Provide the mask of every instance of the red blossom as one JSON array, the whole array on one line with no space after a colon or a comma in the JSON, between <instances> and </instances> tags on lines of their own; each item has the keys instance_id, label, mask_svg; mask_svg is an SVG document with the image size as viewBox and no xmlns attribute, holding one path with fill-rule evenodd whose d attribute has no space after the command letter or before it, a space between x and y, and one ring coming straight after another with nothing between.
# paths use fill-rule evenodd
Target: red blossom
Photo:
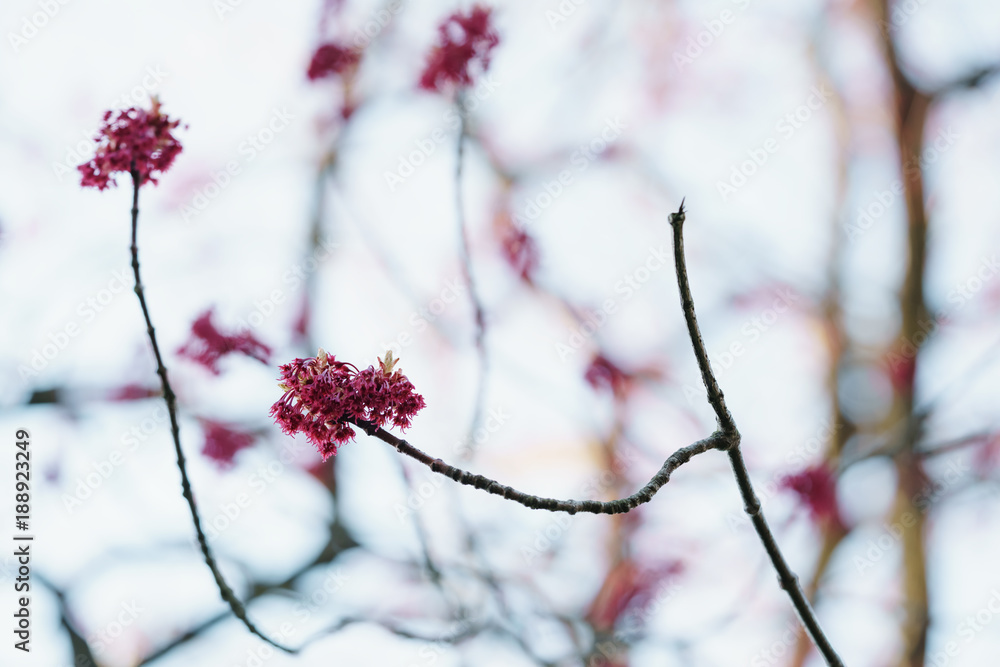
<instances>
[{"instance_id":1,"label":"red blossom","mask_svg":"<svg viewBox=\"0 0 1000 667\"><path fill-rule=\"evenodd\" d=\"M332 42L321 45L314 54L309 65L307 73L308 78L313 81L323 78L331 77L343 74L347 70L357 65L360 60L360 53L356 50Z\"/></svg>"},{"instance_id":2,"label":"red blossom","mask_svg":"<svg viewBox=\"0 0 1000 667\"><path fill-rule=\"evenodd\" d=\"M539 252L535 240L524 231L511 227L502 239L502 248L504 256L510 265L520 276L524 280L530 283L532 275L539 265Z\"/></svg>"},{"instance_id":3,"label":"red blossom","mask_svg":"<svg viewBox=\"0 0 1000 667\"><path fill-rule=\"evenodd\" d=\"M373 365L361 371L351 364L339 361L321 349L316 358L298 359L281 366L280 387L286 392L272 407L270 413L286 434L304 433L325 459L337 453L338 447L354 439L350 421L363 421L381 427L389 423L402 429L408 428L417 412L425 406L424 398L416 393L413 384L395 366L397 362L389 351L380 361L378 370Z\"/></svg>"},{"instance_id":4,"label":"red blossom","mask_svg":"<svg viewBox=\"0 0 1000 667\"><path fill-rule=\"evenodd\" d=\"M159 101L154 96L150 110L131 108L119 111L108 111L103 115L104 124L94 139L98 145L93 158L77 167L82 175L81 186L102 189L117 185L113 176L117 173L130 173L133 168L138 172L140 185L150 182L157 184L156 173L166 171L183 148L171 132L181 123L161 113Z\"/></svg>"},{"instance_id":5,"label":"red blossom","mask_svg":"<svg viewBox=\"0 0 1000 667\"><path fill-rule=\"evenodd\" d=\"M779 483L780 488L790 490L798 496L800 502L807 507L813 519L818 522L823 521L830 521L843 526L837 502L836 489L836 481L832 470L825 464L820 464L805 469L795 474L784 476Z\"/></svg>"},{"instance_id":6,"label":"red blossom","mask_svg":"<svg viewBox=\"0 0 1000 667\"><path fill-rule=\"evenodd\" d=\"M608 388L617 396L623 395L633 380L633 376L622 369L602 354L598 354L591 362L585 373L585 380L595 389Z\"/></svg>"},{"instance_id":7,"label":"red blossom","mask_svg":"<svg viewBox=\"0 0 1000 667\"><path fill-rule=\"evenodd\" d=\"M230 467L233 463L233 458L237 452L252 445L255 439L253 434L236 430L224 424L209 420L202 421L205 438L205 442L201 453L214 461L222 467Z\"/></svg>"},{"instance_id":8,"label":"red blossom","mask_svg":"<svg viewBox=\"0 0 1000 667\"><path fill-rule=\"evenodd\" d=\"M178 354L202 365L215 374L219 375L218 362L221 357L231 353L237 352L256 359L267 364L271 351L269 347L257 339L249 331L230 335L222 334L212 322L213 309L209 309L195 320L191 328L191 338L178 350Z\"/></svg>"},{"instance_id":9,"label":"red blossom","mask_svg":"<svg viewBox=\"0 0 1000 667\"><path fill-rule=\"evenodd\" d=\"M472 83L472 73L469 69L475 61L483 72L488 68L491 56L490 52L499 42L499 36L490 23L491 9L476 4L468 14L457 12L448 17L438 28L439 41L430 54L420 80L420 87L426 90L441 92L449 84L466 87Z\"/></svg>"},{"instance_id":10,"label":"red blossom","mask_svg":"<svg viewBox=\"0 0 1000 667\"><path fill-rule=\"evenodd\" d=\"M683 572L683 564L677 560L654 568L640 567L633 559L620 560L608 573L600 589L591 604L586 617L589 623L599 632L609 632L626 622L632 626L627 630L635 630L642 625L647 609L655 602L661 603L672 594L675 586L669 585L664 581Z\"/></svg>"}]
</instances>

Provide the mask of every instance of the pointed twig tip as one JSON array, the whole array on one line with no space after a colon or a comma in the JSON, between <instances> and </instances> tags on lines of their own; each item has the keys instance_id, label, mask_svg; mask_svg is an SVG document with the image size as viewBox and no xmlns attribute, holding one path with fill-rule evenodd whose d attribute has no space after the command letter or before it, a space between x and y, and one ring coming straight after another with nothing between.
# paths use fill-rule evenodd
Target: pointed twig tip
<instances>
[{"instance_id":1,"label":"pointed twig tip","mask_svg":"<svg viewBox=\"0 0 1000 667\"><path fill-rule=\"evenodd\" d=\"M684 222L685 218L685 211L684 206L686 199L686 197L682 199L681 203L677 212L670 215L669 220L671 224L678 224Z\"/></svg>"}]
</instances>

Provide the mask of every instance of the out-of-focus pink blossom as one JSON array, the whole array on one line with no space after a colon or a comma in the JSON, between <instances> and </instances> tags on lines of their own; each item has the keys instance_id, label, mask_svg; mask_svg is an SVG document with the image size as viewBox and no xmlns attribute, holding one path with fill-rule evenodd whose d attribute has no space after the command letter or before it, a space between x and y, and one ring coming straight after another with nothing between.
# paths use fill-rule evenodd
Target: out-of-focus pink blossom
<instances>
[{"instance_id":1,"label":"out-of-focus pink blossom","mask_svg":"<svg viewBox=\"0 0 1000 667\"><path fill-rule=\"evenodd\" d=\"M618 397L624 394L633 380L632 376L602 354L598 354L591 362L585 373L585 380L595 389L605 388L610 390Z\"/></svg>"},{"instance_id":2,"label":"out-of-focus pink blossom","mask_svg":"<svg viewBox=\"0 0 1000 667\"><path fill-rule=\"evenodd\" d=\"M158 99L153 97L151 110L139 109L134 107L119 111L108 111L103 115L104 124L95 138L98 144L93 158L77 167L82 175L81 186L102 189L117 185L114 176L117 172L129 174L134 167L139 177L139 185L149 182L157 183L156 174L167 171L183 147L171 132L181 123L161 113Z\"/></svg>"},{"instance_id":3,"label":"out-of-focus pink blossom","mask_svg":"<svg viewBox=\"0 0 1000 667\"><path fill-rule=\"evenodd\" d=\"M252 433L237 430L219 422L208 420L202 422L205 439L202 454L214 461L222 467L231 467L236 452L251 446L255 439Z\"/></svg>"},{"instance_id":4,"label":"out-of-focus pink blossom","mask_svg":"<svg viewBox=\"0 0 1000 667\"><path fill-rule=\"evenodd\" d=\"M503 253L510 266L519 274L522 279L530 283L539 262L539 252L535 240L524 231L511 226L501 240Z\"/></svg>"},{"instance_id":5,"label":"out-of-focus pink blossom","mask_svg":"<svg viewBox=\"0 0 1000 667\"><path fill-rule=\"evenodd\" d=\"M779 483L779 487L791 491L797 495L799 500L809 511L813 519L818 522L832 522L837 525L843 525L837 502L836 489L836 478L827 464L820 464L805 469L797 473L783 477Z\"/></svg>"},{"instance_id":6,"label":"out-of-focus pink blossom","mask_svg":"<svg viewBox=\"0 0 1000 667\"><path fill-rule=\"evenodd\" d=\"M362 421L381 427L389 423L402 429L408 428L417 412L425 406L424 398L416 393L413 384L395 367L396 363L390 351L380 360L378 369L372 366L360 371L351 364L338 361L321 349L316 358L298 359L281 366L280 387L286 392L272 407L270 413L286 434L304 433L325 459L337 453L338 447L355 438L349 421Z\"/></svg>"},{"instance_id":7,"label":"out-of-focus pink blossom","mask_svg":"<svg viewBox=\"0 0 1000 667\"><path fill-rule=\"evenodd\" d=\"M314 54L309 65L307 73L308 78L313 81L324 78L340 75L349 69L354 67L360 62L360 53L355 49L343 46L332 41L321 45Z\"/></svg>"},{"instance_id":8,"label":"out-of-focus pink blossom","mask_svg":"<svg viewBox=\"0 0 1000 667\"><path fill-rule=\"evenodd\" d=\"M499 42L499 37L491 24L491 9L476 4L466 15L460 12L452 14L439 27L439 43L432 49L420 80L420 86L426 90L442 92L448 85L469 86L473 79L472 65L478 64L479 69L484 72L489 66L492 50Z\"/></svg>"},{"instance_id":9,"label":"out-of-focus pink blossom","mask_svg":"<svg viewBox=\"0 0 1000 667\"><path fill-rule=\"evenodd\" d=\"M586 616L589 623L599 632L610 632L625 621L631 621L630 625L641 626L646 608L656 601L662 603L673 591L674 587L664 585L666 579L677 575L683 571L683 563L675 561L654 568L642 567L631 559L624 559L615 564L608 573L601 588L591 603ZM626 629L632 631L639 628L632 627Z\"/></svg>"},{"instance_id":10,"label":"out-of-focus pink blossom","mask_svg":"<svg viewBox=\"0 0 1000 667\"><path fill-rule=\"evenodd\" d=\"M267 364L271 351L269 347L257 339L249 331L230 335L220 332L212 322L213 309L209 309L197 318L192 325L190 339L177 351L180 355L200 364L215 374L219 375L218 360L229 353L241 353Z\"/></svg>"}]
</instances>

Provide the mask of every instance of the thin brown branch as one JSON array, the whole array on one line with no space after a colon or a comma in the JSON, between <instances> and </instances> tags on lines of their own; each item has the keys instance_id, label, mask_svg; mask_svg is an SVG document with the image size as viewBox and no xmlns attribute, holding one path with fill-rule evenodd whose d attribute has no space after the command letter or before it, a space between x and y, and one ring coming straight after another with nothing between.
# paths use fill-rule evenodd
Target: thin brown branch
<instances>
[{"instance_id":1,"label":"thin brown branch","mask_svg":"<svg viewBox=\"0 0 1000 667\"><path fill-rule=\"evenodd\" d=\"M662 467L642 489L627 497L610 501L582 500L561 500L537 496L519 491L482 475L474 474L448 464L440 459L432 457L404 440L395 436L384 429L359 420L352 420L352 424L395 448L401 453L425 465L433 471L462 484L474 487L534 509L573 514L580 512L598 514L614 514L625 513L651 500L658 490L668 482L673 471L697 455L713 449L727 450L729 442L721 432L713 433L710 437L679 449L666 459Z\"/></svg>"},{"instance_id":2,"label":"thin brown branch","mask_svg":"<svg viewBox=\"0 0 1000 667\"><path fill-rule=\"evenodd\" d=\"M921 321L927 320L929 311L925 297L925 280L929 226L925 202L922 158L927 120L936 94L920 90L905 71L894 40L887 31L882 33L887 68L891 74L894 109L894 128L903 183L907 225L906 232L907 266L898 299L900 315L897 349L910 345L915 349L901 366L902 381L896 391L888 419L903 423L898 451L894 457L898 480L897 499L891 521L896 522L914 516L916 521L902 536L902 583L905 613L901 623L902 645L898 664L902 667L924 667L926 659L926 645L930 622L930 603L927 579L927 562L925 549L926 515L914 506L912 501L926 479L922 458L914 451L922 436L925 415L920 414L915 405L915 387L924 339ZM890 0L881 0L876 7L883 22L889 18ZM972 76L969 83L976 85L984 79L982 75Z\"/></svg>"},{"instance_id":3,"label":"thin brown branch","mask_svg":"<svg viewBox=\"0 0 1000 667\"><path fill-rule=\"evenodd\" d=\"M992 437L998 437L1000 430L996 431L992 430L986 430L930 445L924 445L917 449L916 454L926 460L946 453L972 446L983 445Z\"/></svg>"},{"instance_id":4,"label":"thin brown branch","mask_svg":"<svg viewBox=\"0 0 1000 667\"><path fill-rule=\"evenodd\" d=\"M169 382L167 372L157 340L141 282L137 240L138 211L138 201L140 185L140 176L134 164L131 173L133 184L133 203L131 211L132 224L131 239L131 254L135 285L134 290L137 296L143 313L148 335L157 365L157 373L160 377L171 426L171 432L182 482L182 494L188 504L204 561L212 573L223 600L228 603L233 613L240 619L250 632L276 648L289 653L296 652L266 637L250 620L243 605L226 582L216 562L201 526L200 516L192 491L186 468L186 462L180 443L175 394Z\"/></svg>"},{"instance_id":5,"label":"thin brown branch","mask_svg":"<svg viewBox=\"0 0 1000 667\"><path fill-rule=\"evenodd\" d=\"M290 591L299 579L316 568L331 563L344 551L359 546L338 521L334 520L329 527L329 540L322 550L314 558L281 581L272 583L256 583L250 586L247 596L247 602L275 593ZM203 621L146 655L135 667L141 667L154 662L165 655L201 636L209 630L229 617L229 612L223 612ZM302 651L300 646L297 650Z\"/></svg>"},{"instance_id":6,"label":"thin brown branch","mask_svg":"<svg viewBox=\"0 0 1000 667\"><path fill-rule=\"evenodd\" d=\"M470 247L464 209L464 199L462 186L464 155L464 148L467 132L467 111L464 100L464 94L460 91L457 97L456 104L460 121L457 143L455 175L455 198L459 236L460 262L474 311L475 327L475 342L479 363L479 369L475 394L473 413L468 432L468 441L471 441L482 417L488 372L488 358L485 343L485 315L484 308L475 283L472 271Z\"/></svg>"},{"instance_id":7,"label":"thin brown branch","mask_svg":"<svg viewBox=\"0 0 1000 667\"><path fill-rule=\"evenodd\" d=\"M843 305L844 295L842 288L845 266L845 239L840 227L847 215L848 179L851 160L851 128L844 96L828 70L817 56L818 45L814 44L810 52L814 57L820 80L832 90L831 110L837 142L837 172L830 244L827 269L827 286L822 299L821 309L829 352L827 363L826 385L833 427L826 443L824 460L831 470L838 470L847 443L857 430L857 426L844 410L839 390L846 360L850 356L853 343L845 326ZM821 536L821 543L813 572L805 586L806 596L814 606L818 600L822 583L834 558L834 554L851 531L840 521L824 521L816 524ZM804 667L812 645L804 632L799 632L789 667Z\"/></svg>"},{"instance_id":8,"label":"thin brown branch","mask_svg":"<svg viewBox=\"0 0 1000 667\"><path fill-rule=\"evenodd\" d=\"M1000 73L1000 63L995 63L990 65L980 67L973 70L967 74L952 81L945 83L930 93L932 97L939 98L958 91L967 90L974 90L982 87Z\"/></svg>"},{"instance_id":9,"label":"thin brown branch","mask_svg":"<svg viewBox=\"0 0 1000 667\"><path fill-rule=\"evenodd\" d=\"M842 667L843 663L819 624L818 620L795 575L784 558L762 511L761 503L754 491L740 448L740 435L729 411L710 365L709 358L698 326L684 258L682 229L686 217L682 201L678 212L671 215L670 221L673 231L675 261L682 305L689 334L708 395L708 399L714 410L728 446L727 453L744 503L744 507L778 575L780 585L786 592L807 631L828 665Z\"/></svg>"},{"instance_id":10,"label":"thin brown branch","mask_svg":"<svg viewBox=\"0 0 1000 667\"><path fill-rule=\"evenodd\" d=\"M700 372L707 391L709 402L716 414L720 429L726 434L731 446L736 448L739 444L740 436L731 414L726 406L723 393L718 384L710 365L709 357L698 326L686 266L682 229L686 217L683 198L678 212L670 215L670 223L673 230L673 237L676 273L683 313Z\"/></svg>"},{"instance_id":11,"label":"thin brown branch","mask_svg":"<svg viewBox=\"0 0 1000 667\"><path fill-rule=\"evenodd\" d=\"M482 475L474 474L450 465L421 451L406 441L371 423L354 419L349 422L372 436L393 446L397 451L458 482L516 502L529 508L570 513L618 514L627 512L648 501L668 482L672 472L698 454L714 449L727 452L747 512L778 576L780 585L787 593L804 626L828 665L835 667L843 667L843 663L836 653L821 627L795 575L785 560L762 512L760 501L754 491L739 447L740 435L710 366L708 355L698 326L684 259L682 230L685 214L682 201L680 210L669 218L673 229L675 263L682 305L688 330L710 402L716 414L720 428L709 437L675 451L664 463L660 470L642 489L628 497L610 501L552 499L524 493Z\"/></svg>"},{"instance_id":12,"label":"thin brown branch","mask_svg":"<svg viewBox=\"0 0 1000 667\"><path fill-rule=\"evenodd\" d=\"M100 663L96 659L88 644L72 620L72 614L66 599L65 593L46 577L35 572L35 576L42 584L49 588L56 598L59 609L60 623L66 631L69 636L72 651L74 667L100 667Z\"/></svg>"}]
</instances>

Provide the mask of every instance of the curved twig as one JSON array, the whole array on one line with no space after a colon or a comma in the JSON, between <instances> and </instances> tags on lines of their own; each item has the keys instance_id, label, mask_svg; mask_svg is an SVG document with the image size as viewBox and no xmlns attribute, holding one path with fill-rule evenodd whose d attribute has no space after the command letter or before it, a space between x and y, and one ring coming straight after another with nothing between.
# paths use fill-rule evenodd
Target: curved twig
<instances>
[{"instance_id":1,"label":"curved twig","mask_svg":"<svg viewBox=\"0 0 1000 667\"><path fill-rule=\"evenodd\" d=\"M658 490L668 482L673 471L697 455L713 449L725 450L729 448L728 438L721 432L715 432L709 437L677 450L665 461L661 468L643 488L628 497L610 501L582 500L562 500L537 496L519 491L482 475L474 474L446 463L440 459L432 457L404 440L395 436L384 429L360 420L351 420L353 424L367 433L394 447L397 451L422 463L434 471L458 482L516 502L529 508L574 514L578 512L601 514L616 514L625 513L651 500Z\"/></svg>"},{"instance_id":2,"label":"curved twig","mask_svg":"<svg viewBox=\"0 0 1000 667\"><path fill-rule=\"evenodd\" d=\"M726 451L747 513L769 558L778 575L779 583L789 597L805 628L830 667L843 667L843 663L827 638L796 576L785 559L763 514L760 500L755 493L739 446L741 437L712 370L697 321L685 263L682 231L685 214L683 200L678 212L671 215L675 263L682 308L689 334L708 395L708 399L715 412L720 429L707 438L677 450L666 460L658 473L639 491L625 498L609 501L583 501L546 498L524 493L482 475L474 474L448 464L423 452L404 440L371 423L360 420L349 421L366 433L391 445L399 452L460 483L474 487L534 509L574 513L615 514L628 512L639 505L650 501L657 491L668 482L672 472L698 454L714 449Z\"/></svg>"},{"instance_id":3,"label":"curved twig","mask_svg":"<svg viewBox=\"0 0 1000 667\"><path fill-rule=\"evenodd\" d=\"M133 163L131 171L133 186L133 203L131 211L132 226L131 233L131 261L135 282L134 290L139 300L147 328L147 332L154 354L171 425L171 432L177 458L177 465L181 475L182 493L189 506L199 545L205 562L211 571L224 601L228 603L234 615L242 621L249 631L274 647L289 653L295 653L295 651L272 640L262 633L250 620L243 605L226 582L215 560L201 526L200 518L186 469L186 463L179 439L179 426L176 407L176 397L169 382L165 365L160 351L144 294L144 289L141 281L137 242L138 202L140 183L139 174Z\"/></svg>"}]
</instances>

